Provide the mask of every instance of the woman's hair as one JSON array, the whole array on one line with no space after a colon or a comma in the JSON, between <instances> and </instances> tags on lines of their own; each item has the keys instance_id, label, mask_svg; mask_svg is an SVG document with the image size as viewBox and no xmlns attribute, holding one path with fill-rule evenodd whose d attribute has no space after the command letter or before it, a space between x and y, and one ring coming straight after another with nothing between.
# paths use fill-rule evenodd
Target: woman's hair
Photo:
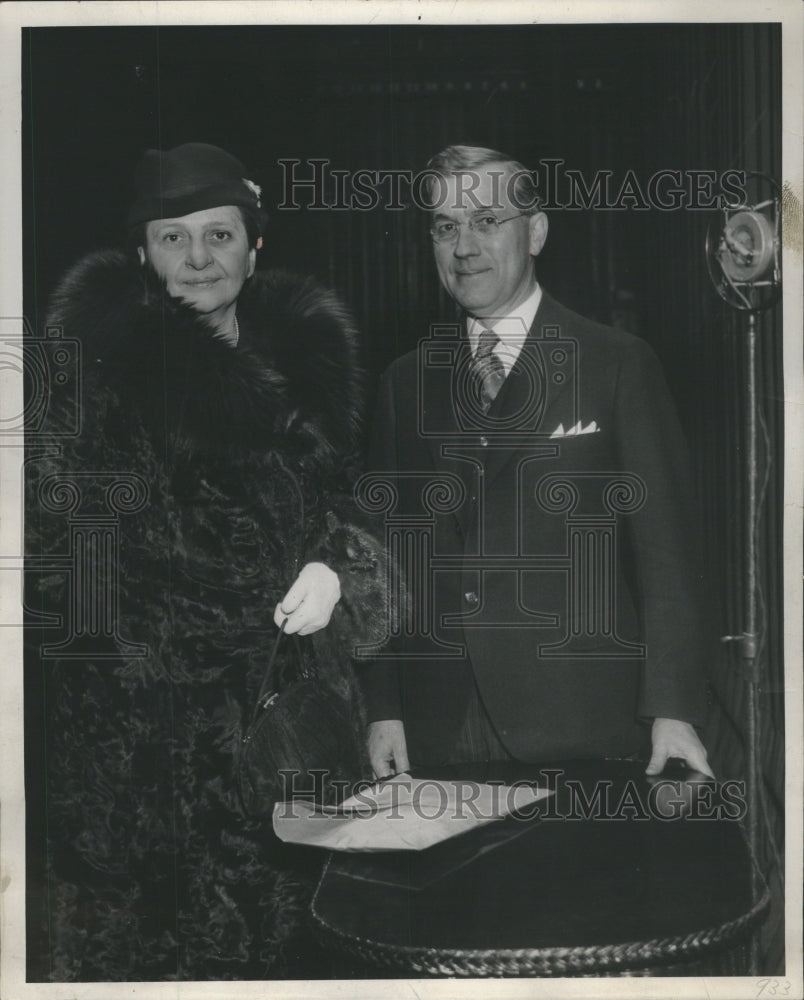
<instances>
[{"instance_id":1,"label":"woman's hair","mask_svg":"<svg viewBox=\"0 0 804 1000\"><path fill-rule=\"evenodd\" d=\"M445 178L451 175L466 173L493 165L503 166L509 179L513 179L513 183L507 192L510 202L527 216L540 211L541 202L531 173L523 164L504 153L490 148L461 145L451 145L434 155L427 163L424 182L424 194L429 207L437 207L438 197L434 190L436 183L435 175Z\"/></svg>"}]
</instances>

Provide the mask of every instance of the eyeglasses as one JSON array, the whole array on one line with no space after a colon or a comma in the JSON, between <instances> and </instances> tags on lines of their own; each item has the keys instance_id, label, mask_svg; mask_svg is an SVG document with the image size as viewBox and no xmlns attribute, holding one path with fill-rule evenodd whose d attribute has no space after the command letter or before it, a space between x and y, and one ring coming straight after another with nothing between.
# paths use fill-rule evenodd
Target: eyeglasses
<instances>
[{"instance_id":1,"label":"eyeglasses","mask_svg":"<svg viewBox=\"0 0 804 1000\"><path fill-rule=\"evenodd\" d=\"M458 239L461 226L466 225L475 235L481 239L493 237L504 223L526 215L523 211L509 218L499 219L493 215L483 215L470 219L466 222L442 221L435 223L429 230L434 242L440 244L456 243Z\"/></svg>"}]
</instances>

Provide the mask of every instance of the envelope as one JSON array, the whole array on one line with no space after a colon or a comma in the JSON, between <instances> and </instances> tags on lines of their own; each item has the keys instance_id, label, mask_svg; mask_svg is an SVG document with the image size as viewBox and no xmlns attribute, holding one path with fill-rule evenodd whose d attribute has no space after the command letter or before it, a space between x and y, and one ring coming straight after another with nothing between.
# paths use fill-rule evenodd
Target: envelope
<instances>
[{"instance_id":1,"label":"envelope","mask_svg":"<svg viewBox=\"0 0 804 1000\"><path fill-rule=\"evenodd\" d=\"M337 807L322 807L301 799L276 804L273 813L273 828L280 840L338 851L419 851L483 825L511 816L521 815L523 821L535 814L534 804L552 792L530 784L506 785L455 780L445 781L399 775L383 783L366 786Z\"/></svg>"},{"instance_id":2,"label":"envelope","mask_svg":"<svg viewBox=\"0 0 804 1000\"><path fill-rule=\"evenodd\" d=\"M464 834L446 840L420 851L403 850L387 851L347 851L331 852L327 871L330 875L418 892L478 861L490 852L495 851L524 835L535 835L540 825L539 816L527 821L521 814L512 814L497 822L483 824Z\"/></svg>"}]
</instances>

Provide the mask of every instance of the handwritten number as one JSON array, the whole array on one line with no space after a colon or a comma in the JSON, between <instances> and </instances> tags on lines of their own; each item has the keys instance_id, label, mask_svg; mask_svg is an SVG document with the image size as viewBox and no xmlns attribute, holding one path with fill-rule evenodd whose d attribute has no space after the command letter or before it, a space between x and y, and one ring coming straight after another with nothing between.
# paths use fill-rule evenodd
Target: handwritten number
<instances>
[{"instance_id":1,"label":"handwritten number","mask_svg":"<svg viewBox=\"0 0 804 1000\"><path fill-rule=\"evenodd\" d=\"M782 980L765 978L758 980L758 991L755 997L768 996L766 997L777 996L788 996L791 985L789 980Z\"/></svg>"}]
</instances>

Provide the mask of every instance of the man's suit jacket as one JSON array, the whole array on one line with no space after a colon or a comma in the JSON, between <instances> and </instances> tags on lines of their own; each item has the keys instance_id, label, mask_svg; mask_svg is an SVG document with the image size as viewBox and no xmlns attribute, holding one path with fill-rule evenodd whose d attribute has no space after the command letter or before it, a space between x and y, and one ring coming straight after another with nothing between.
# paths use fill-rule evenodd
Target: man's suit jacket
<instances>
[{"instance_id":1,"label":"man's suit jacket","mask_svg":"<svg viewBox=\"0 0 804 1000\"><path fill-rule=\"evenodd\" d=\"M473 403L468 343L456 328L438 331L390 367L381 380L369 468L385 477L396 492L389 537L408 574L409 605L390 650L363 670L370 720L403 719L412 763L435 763L446 758L454 744L474 681L503 744L515 758L531 761L628 754L645 743L645 720L658 716L703 723L703 680L708 652L700 562L685 441L654 352L639 338L595 324L564 308L545 293L519 358L486 416Z\"/></svg>"}]
</instances>

